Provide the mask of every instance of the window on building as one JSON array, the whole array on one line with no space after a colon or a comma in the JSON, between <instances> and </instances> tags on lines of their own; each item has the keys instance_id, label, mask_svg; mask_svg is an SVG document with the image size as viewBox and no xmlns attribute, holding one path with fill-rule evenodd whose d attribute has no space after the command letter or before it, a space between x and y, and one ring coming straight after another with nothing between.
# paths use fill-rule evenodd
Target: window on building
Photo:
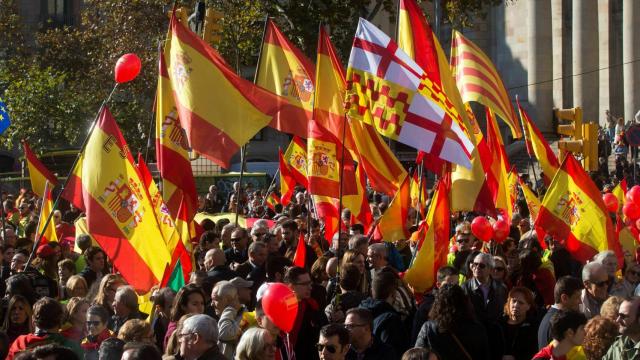
<instances>
[{"instance_id":1,"label":"window on building","mask_svg":"<svg viewBox=\"0 0 640 360\"><path fill-rule=\"evenodd\" d=\"M41 10L42 8L42 16L44 21L45 27L58 27L75 25L75 17L73 4L73 0L42 0Z\"/></svg>"}]
</instances>

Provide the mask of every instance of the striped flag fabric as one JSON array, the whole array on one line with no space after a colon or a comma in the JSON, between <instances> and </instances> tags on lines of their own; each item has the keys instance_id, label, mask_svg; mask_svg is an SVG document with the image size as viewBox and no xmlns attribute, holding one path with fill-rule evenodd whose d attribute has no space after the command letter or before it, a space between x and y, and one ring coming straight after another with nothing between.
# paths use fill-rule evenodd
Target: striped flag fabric
<instances>
[{"instance_id":1,"label":"striped flag fabric","mask_svg":"<svg viewBox=\"0 0 640 360\"><path fill-rule=\"evenodd\" d=\"M312 195L312 196L317 212L318 219L324 224L324 236L328 243L331 245L333 237L338 231L341 220L338 211L338 200L330 197L324 196Z\"/></svg>"},{"instance_id":2,"label":"striped flag fabric","mask_svg":"<svg viewBox=\"0 0 640 360\"><path fill-rule=\"evenodd\" d=\"M294 192L295 191L296 181L287 163L281 150L279 150L279 162L280 184L281 201L284 206L288 205L290 202Z\"/></svg>"},{"instance_id":3,"label":"striped flag fabric","mask_svg":"<svg viewBox=\"0 0 640 360\"><path fill-rule=\"evenodd\" d=\"M287 165L291 175L297 183L308 189L307 168L307 144L300 138L295 135L284 153L284 163Z\"/></svg>"},{"instance_id":4,"label":"striped flag fabric","mask_svg":"<svg viewBox=\"0 0 640 360\"><path fill-rule=\"evenodd\" d=\"M41 243L45 243L53 241L58 241L58 238L56 232L55 224L53 220L50 221L45 231L45 226L44 228L47 219L53 211L53 201L52 190L53 188L47 179L45 182L44 194L42 197L42 202L39 220L38 223L39 225L37 235L43 234L41 239Z\"/></svg>"},{"instance_id":5,"label":"striped flag fabric","mask_svg":"<svg viewBox=\"0 0 640 360\"><path fill-rule=\"evenodd\" d=\"M451 67L464 102L476 101L491 109L509 126L513 137L518 138L522 137L522 132L514 109L502 80L492 61L478 46L454 29L453 34L451 56Z\"/></svg>"},{"instance_id":6,"label":"striped flag fabric","mask_svg":"<svg viewBox=\"0 0 640 360\"><path fill-rule=\"evenodd\" d=\"M88 231L97 242L126 281L139 293L146 293L155 285L159 284L171 257L155 215L153 205L126 143L115 121L106 105L101 110L98 120L84 150L71 174L67 188L67 198L86 213Z\"/></svg>"},{"instance_id":7,"label":"striped flag fabric","mask_svg":"<svg viewBox=\"0 0 640 360\"><path fill-rule=\"evenodd\" d=\"M534 155L539 163L543 173L543 180L548 187L560 166L560 162L540 131L530 118L517 99L517 104L522 122L525 130L525 142L529 156Z\"/></svg>"},{"instance_id":8,"label":"striped flag fabric","mask_svg":"<svg viewBox=\"0 0 640 360\"><path fill-rule=\"evenodd\" d=\"M197 208L197 195L195 182L189 157L189 148L185 132L181 126L173 97L173 91L168 75L163 51L159 51L159 69L156 98L156 120L155 133L157 166L162 178L162 198L168 209L173 219L177 218L180 203L183 197L186 199L189 219L193 219Z\"/></svg>"},{"instance_id":9,"label":"striped flag fabric","mask_svg":"<svg viewBox=\"0 0 640 360\"><path fill-rule=\"evenodd\" d=\"M57 177L46 168L33 152L27 142L23 140L23 148L29 174L32 189L35 194L44 199L46 182L49 182L51 188L55 187L58 183Z\"/></svg>"},{"instance_id":10,"label":"striped flag fabric","mask_svg":"<svg viewBox=\"0 0 640 360\"><path fill-rule=\"evenodd\" d=\"M537 218L541 205L541 201L525 182L519 179L519 184L522 190L527 207L528 207L531 219L535 222Z\"/></svg>"},{"instance_id":11,"label":"striped flag fabric","mask_svg":"<svg viewBox=\"0 0 640 360\"><path fill-rule=\"evenodd\" d=\"M348 121L348 125L345 130L345 147L351 151L353 157L358 161L359 167L363 168L371 187L376 191L392 196L399 188L400 184L406 175L405 170L374 127L361 121ZM345 114L344 103L346 85L344 71L328 33L321 26L319 37L316 72L316 97L314 111L315 119L330 132L338 137L342 136Z\"/></svg>"},{"instance_id":12,"label":"striped flag fabric","mask_svg":"<svg viewBox=\"0 0 640 360\"><path fill-rule=\"evenodd\" d=\"M280 196L273 191L269 193L269 194L265 200L265 203L268 208L275 212L275 206L282 203L281 200Z\"/></svg>"},{"instance_id":13,"label":"striped flag fabric","mask_svg":"<svg viewBox=\"0 0 640 360\"><path fill-rule=\"evenodd\" d=\"M351 211L351 224L362 224L364 228L365 233L368 233L370 227L373 222L373 217L367 196L366 179L363 168L359 165L356 170L356 176L357 194L343 196L343 206Z\"/></svg>"},{"instance_id":14,"label":"striped flag fabric","mask_svg":"<svg viewBox=\"0 0 640 360\"><path fill-rule=\"evenodd\" d=\"M257 72L256 84L272 92L288 99L289 103L281 108L269 125L279 131L306 138L308 129L308 123L312 117L314 85L314 65L301 51L290 42L278 28L273 20L268 19L266 26L259 64Z\"/></svg>"},{"instance_id":15,"label":"striped flag fabric","mask_svg":"<svg viewBox=\"0 0 640 360\"><path fill-rule=\"evenodd\" d=\"M351 52L347 73L347 90L345 104L350 118L374 125L377 131L383 135L423 151L433 154L443 160L469 168L471 164L470 160L474 145L466 133L462 117L447 95L437 83L384 33L368 21L361 18L358 25Z\"/></svg>"},{"instance_id":16,"label":"striped flag fabric","mask_svg":"<svg viewBox=\"0 0 640 360\"><path fill-rule=\"evenodd\" d=\"M572 155L568 154L552 181L544 197L535 225L541 228L547 233L558 239L565 240L565 246L575 259L585 263L600 251L613 250L620 261L622 257L620 246L616 239L611 219L607 211L599 190L579 163Z\"/></svg>"},{"instance_id":17,"label":"striped flag fabric","mask_svg":"<svg viewBox=\"0 0 640 360\"><path fill-rule=\"evenodd\" d=\"M409 227L414 224L407 224L408 213L411 206L410 191L410 176L407 175L400 188L386 210L382 215L377 225L377 230L379 234L385 242L393 242L404 239L410 239Z\"/></svg>"},{"instance_id":18,"label":"striped flag fabric","mask_svg":"<svg viewBox=\"0 0 640 360\"><path fill-rule=\"evenodd\" d=\"M510 166L506 154L503 141L496 121L491 110L487 107L487 143L491 157L490 165L488 169L491 174L487 176L487 183L492 194L496 209L500 210L506 218L504 220L511 224L512 203L510 194L509 177L509 172Z\"/></svg>"},{"instance_id":19,"label":"striped flag fabric","mask_svg":"<svg viewBox=\"0 0 640 360\"><path fill-rule=\"evenodd\" d=\"M237 75L217 52L172 16L170 36L165 49L167 60L167 68L172 87L179 120L192 149L222 167L229 169L231 157L260 130L271 122L281 107L288 104L287 100L251 83Z\"/></svg>"}]
</instances>

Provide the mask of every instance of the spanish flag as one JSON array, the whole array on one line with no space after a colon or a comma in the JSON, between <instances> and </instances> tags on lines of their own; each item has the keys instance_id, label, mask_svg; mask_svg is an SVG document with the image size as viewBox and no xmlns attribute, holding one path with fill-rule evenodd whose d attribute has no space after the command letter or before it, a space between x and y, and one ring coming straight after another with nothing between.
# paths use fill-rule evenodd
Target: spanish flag
<instances>
[{"instance_id":1,"label":"spanish flag","mask_svg":"<svg viewBox=\"0 0 640 360\"><path fill-rule=\"evenodd\" d=\"M284 154L284 163L287 165L291 175L297 183L308 189L307 168L307 146L303 140L297 136L294 136L287 149Z\"/></svg>"},{"instance_id":2,"label":"spanish flag","mask_svg":"<svg viewBox=\"0 0 640 360\"><path fill-rule=\"evenodd\" d=\"M440 180L433 197L426 219L421 225L427 228L424 237L418 241L416 255L411 264L405 273L404 280L413 288L416 293L423 293L433 287L436 282L436 274L438 269L446 264L449 245L450 223L450 211L448 195L450 178L450 174L448 174Z\"/></svg>"},{"instance_id":3,"label":"spanish flag","mask_svg":"<svg viewBox=\"0 0 640 360\"><path fill-rule=\"evenodd\" d=\"M193 219L197 208L197 193L191 165L189 158L189 148L185 132L181 127L173 97L173 92L166 67L164 53L159 51L159 70L156 99L156 122L155 133L157 166L162 178L162 198L173 219L176 219L181 200L185 197L187 204L187 212L189 219Z\"/></svg>"},{"instance_id":4,"label":"spanish flag","mask_svg":"<svg viewBox=\"0 0 640 360\"><path fill-rule=\"evenodd\" d=\"M306 138L307 134L308 124L312 116L314 85L314 67L311 61L285 37L272 20L268 18L266 26L260 59L258 66L256 84L289 100L289 104L284 106L276 115L269 125L279 131Z\"/></svg>"},{"instance_id":5,"label":"spanish flag","mask_svg":"<svg viewBox=\"0 0 640 360\"><path fill-rule=\"evenodd\" d=\"M44 226L50 214L54 211L53 206L52 187L48 181L49 180L45 180L44 195L42 198L41 212L40 213L38 232L37 236L42 235L41 243L46 243L52 241L58 241L54 221L51 219L46 229L46 231Z\"/></svg>"},{"instance_id":6,"label":"spanish flag","mask_svg":"<svg viewBox=\"0 0 640 360\"><path fill-rule=\"evenodd\" d=\"M172 87L179 120L192 149L224 168L229 168L231 157L260 130L271 122L282 106L287 105L288 101L242 78L231 69L217 52L172 16L170 36L165 49L167 57L167 68Z\"/></svg>"},{"instance_id":7,"label":"spanish flag","mask_svg":"<svg viewBox=\"0 0 640 360\"><path fill-rule=\"evenodd\" d=\"M51 188L55 187L58 183L57 177L48 170L35 155L30 148L27 142L23 140L23 147L29 173L29 175L33 192L40 197L44 199L45 189L45 184L48 180Z\"/></svg>"},{"instance_id":8,"label":"spanish flag","mask_svg":"<svg viewBox=\"0 0 640 360\"><path fill-rule=\"evenodd\" d=\"M427 201L428 201L428 196L426 188L426 181L422 181L422 185L420 182L417 171L416 171L411 178L410 191L411 195L411 207L419 209L421 216L425 215L424 213ZM418 204L419 200L421 202Z\"/></svg>"},{"instance_id":9,"label":"spanish flag","mask_svg":"<svg viewBox=\"0 0 640 360\"><path fill-rule=\"evenodd\" d=\"M275 213L275 206L279 204L281 204L281 200L279 196L273 191L271 192L270 192L265 201L267 207L274 211Z\"/></svg>"},{"instance_id":10,"label":"spanish flag","mask_svg":"<svg viewBox=\"0 0 640 360\"><path fill-rule=\"evenodd\" d=\"M410 236L409 229L413 224L408 224L407 221L408 213L411 206L410 191L410 176L406 176L402 184L400 189L389 205L387 209L382 215L377 226L377 230L382 239L387 242L393 242L404 239L409 239Z\"/></svg>"},{"instance_id":11,"label":"spanish flag","mask_svg":"<svg viewBox=\"0 0 640 360\"><path fill-rule=\"evenodd\" d=\"M525 141L529 155L529 156L533 155L537 158L543 173L544 182L548 186L560 167L560 162L540 131L531 120L517 99L517 104L525 131Z\"/></svg>"},{"instance_id":12,"label":"spanish flag","mask_svg":"<svg viewBox=\"0 0 640 360\"><path fill-rule=\"evenodd\" d=\"M279 150L279 165L281 197L282 204L286 206L290 202L292 197L295 190L296 182L294 177L291 172L291 171L284 158L283 154L281 150Z\"/></svg>"},{"instance_id":13,"label":"spanish flag","mask_svg":"<svg viewBox=\"0 0 640 360\"><path fill-rule=\"evenodd\" d=\"M348 121L349 126L345 130L345 147L351 151L353 157L357 159L359 166L363 167L370 185L374 190L392 196L399 188L402 181L406 175L406 171L378 133L372 126L360 121ZM341 137L345 118L344 97L346 84L343 68L338 58L334 47L325 29L321 26L317 54L315 116L317 121L336 136Z\"/></svg>"},{"instance_id":14,"label":"spanish flag","mask_svg":"<svg viewBox=\"0 0 640 360\"><path fill-rule=\"evenodd\" d=\"M313 195L313 198L318 218L324 226L324 236L328 243L331 244L334 235L338 232L340 220L340 216L338 212L338 200L330 197L324 196Z\"/></svg>"},{"instance_id":15,"label":"spanish flag","mask_svg":"<svg viewBox=\"0 0 640 360\"><path fill-rule=\"evenodd\" d=\"M343 206L351 211L351 223L363 224L365 233L368 233L370 227L373 222L373 218L367 197L366 184L366 180L362 166L358 165L356 170L357 188L357 194L343 196Z\"/></svg>"},{"instance_id":16,"label":"spanish flag","mask_svg":"<svg viewBox=\"0 0 640 360\"><path fill-rule=\"evenodd\" d=\"M158 285L171 258L155 215L153 204L137 169L127 145L115 121L107 107L103 107L93 131L69 180L69 197L86 213L88 230L127 282L140 293L147 293L153 285Z\"/></svg>"},{"instance_id":17,"label":"spanish flag","mask_svg":"<svg viewBox=\"0 0 640 360\"><path fill-rule=\"evenodd\" d=\"M600 251L607 250L614 250L620 261L622 257L620 245L616 240L612 223L598 189L583 169L580 164L572 155L568 154L552 181L543 200L535 225L540 227L547 233L566 241L566 248L576 259L584 263Z\"/></svg>"},{"instance_id":18,"label":"spanish flag","mask_svg":"<svg viewBox=\"0 0 640 360\"><path fill-rule=\"evenodd\" d=\"M531 219L535 222L536 220L541 206L541 202L537 196L530 188L525 182L519 179L519 184L524 196L525 201L529 210L530 215Z\"/></svg>"}]
</instances>

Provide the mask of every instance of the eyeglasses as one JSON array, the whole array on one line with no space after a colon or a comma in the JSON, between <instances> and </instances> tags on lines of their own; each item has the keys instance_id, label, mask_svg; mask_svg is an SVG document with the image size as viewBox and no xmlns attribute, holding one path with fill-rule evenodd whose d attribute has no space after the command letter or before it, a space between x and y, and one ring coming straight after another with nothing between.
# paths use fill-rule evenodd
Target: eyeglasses
<instances>
[{"instance_id":1,"label":"eyeglasses","mask_svg":"<svg viewBox=\"0 0 640 360\"><path fill-rule=\"evenodd\" d=\"M598 287L604 287L609 285L609 280L603 280L605 281L595 282L590 282L593 284L597 286Z\"/></svg>"},{"instance_id":2,"label":"eyeglasses","mask_svg":"<svg viewBox=\"0 0 640 360\"><path fill-rule=\"evenodd\" d=\"M469 241L469 238L457 238L456 241L458 243L465 243Z\"/></svg>"},{"instance_id":3,"label":"eyeglasses","mask_svg":"<svg viewBox=\"0 0 640 360\"><path fill-rule=\"evenodd\" d=\"M294 285L301 286L311 286L312 282L313 281L308 281L304 282L301 282L293 283Z\"/></svg>"},{"instance_id":4,"label":"eyeglasses","mask_svg":"<svg viewBox=\"0 0 640 360\"><path fill-rule=\"evenodd\" d=\"M473 261L472 266L477 267L480 269L484 269L488 266L487 265L483 263L478 263L474 262Z\"/></svg>"},{"instance_id":5,"label":"eyeglasses","mask_svg":"<svg viewBox=\"0 0 640 360\"><path fill-rule=\"evenodd\" d=\"M345 323L344 325L347 330L352 330L354 328L359 327L363 327L367 324L347 324Z\"/></svg>"},{"instance_id":6,"label":"eyeglasses","mask_svg":"<svg viewBox=\"0 0 640 360\"><path fill-rule=\"evenodd\" d=\"M503 267L495 267L494 270L500 272L505 271L505 268Z\"/></svg>"},{"instance_id":7,"label":"eyeglasses","mask_svg":"<svg viewBox=\"0 0 640 360\"><path fill-rule=\"evenodd\" d=\"M88 321L90 320L86 321L87 326L97 326L101 324L101 321Z\"/></svg>"},{"instance_id":8,"label":"eyeglasses","mask_svg":"<svg viewBox=\"0 0 640 360\"><path fill-rule=\"evenodd\" d=\"M327 345L318 343L317 345L316 343L316 350L317 348L318 352L321 352L326 348L327 351L332 354L335 354L337 350L335 346L333 345Z\"/></svg>"}]
</instances>

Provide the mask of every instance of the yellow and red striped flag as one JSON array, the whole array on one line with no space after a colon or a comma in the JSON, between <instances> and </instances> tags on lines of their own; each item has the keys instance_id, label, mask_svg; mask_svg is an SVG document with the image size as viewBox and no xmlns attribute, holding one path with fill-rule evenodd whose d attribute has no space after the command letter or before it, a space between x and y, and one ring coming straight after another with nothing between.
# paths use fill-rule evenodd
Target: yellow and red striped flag
<instances>
[{"instance_id":1,"label":"yellow and red striped flag","mask_svg":"<svg viewBox=\"0 0 640 360\"><path fill-rule=\"evenodd\" d=\"M49 216L53 211L53 206L52 187L47 179L45 180L44 195L42 198L42 202L37 235L43 234L41 239L41 243L46 243L52 241L58 241L57 235L56 233L55 224L53 220L50 221L46 229L44 228L46 221Z\"/></svg>"},{"instance_id":2,"label":"yellow and red striped flag","mask_svg":"<svg viewBox=\"0 0 640 360\"><path fill-rule=\"evenodd\" d=\"M599 190L583 169L579 162L570 154L568 154L552 181L543 200L535 225L540 227L548 234L552 235L558 239L566 241L565 245L568 251L578 260L584 263L600 251L613 250L621 262L622 256L619 242L617 243L612 223L607 211Z\"/></svg>"},{"instance_id":3,"label":"yellow and red striped flag","mask_svg":"<svg viewBox=\"0 0 640 360\"><path fill-rule=\"evenodd\" d=\"M338 231L341 222L338 210L338 200L336 199L325 196L312 195L317 213L318 219L324 223L324 236L328 243L331 244L333 237Z\"/></svg>"},{"instance_id":4,"label":"yellow and red striped flag","mask_svg":"<svg viewBox=\"0 0 640 360\"><path fill-rule=\"evenodd\" d=\"M281 200L280 196L273 191L271 192L270 192L265 201L266 206L275 212L275 206L282 203Z\"/></svg>"},{"instance_id":5,"label":"yellow and red striped flag","mask_svg":"<svg viewBox=\"0 0 640 360\"><path fill-rule=\"evenodd\" d=\"M140 293L146 293L154 285L158 285L171 258L155 215L154 207L132 158L127 145L115 121L107 107L103 107L96 125L76 166L72 172L68 185L68 198L72 199L75 205L86 212L88 231L98 243L127 282Z\"/></svg>"},{"instance_id":6,"label":"yellow and red striped flag","mask_svg":"<svg viewBox=\"0 0 640 360\"><path fill-rule=\"evenodd\" d=\"M622 210L622 208L626 202L626 201L627 185L626 179L622 179L618 185L612 190L612 194L614 194L618 200L619 206L618 208L620 213Z\"/></svg>"},{"instance_id":7,"label":"yellow and red striped flag","mask_svg":"<svg viewBox=\"0 0 640 360\"><path fill-rule=\"evenodd\" d=\"M410 235L409 228L415 224L407 224L408 213L411 206L410 191L410 176L407 175L395 197L393 199L381 217L377 225L377 230L384 241L389 242L393 242L404 239L409 239Z\"/></svg>"},{"instance_id":8,"label":"yellow and red striped flag","mask_svg":"<svg viewBox=\"0 0 640 360\"><path fill-rule=\"evenodd\" d=\"M533 155L537 158L543 173L543 178L546 185L548 186L560 167L560 162L540 131L531 120L517 99L517 104L522 122L525 130L525 141L529 155L529 156Z\"/></svg>"},{"instance_id":9,"label":"yellow and red striped flag","mask_svg":"<svg viewBox=\"0 0 640 360\"><path fill-rule=\"evenodd\" d=\"M351 217L352 215L351 223L363 224L365 233L368 233L370 227L373 222L373 218L367 197L366 184L366 179L364 175L364 169L359 165L356 170L357 188L357 194L343 196L343 206L351 211Z\"/></svg>"},{"instance_id":10,"label":"yellow and red striped flag","mask_svg":"<svg viewBox=\"0 0 640 360\"><path fill-rule=\"evenodd\" d=\"M308 189L307 168L307 146L301 138L294 136L287 149L284 154L284 162L288 167L290 173L297 183Z\"/></svg>"},{"instance_id":11,"label":"yellow and red striped flag","mask_svg":"<svg viewBox=\"0 0 640 360\"><path fill-rule=\"evenodd\" d=\"M165 49L167 57L167 68L173 91L179 119L192 149L225 168L229 168L231 157L260 130L272 121L282 106L288 104L287 100L251 83L237 75L217 52L172 16L170 36Z\"/></svg>"},{"instance_id":12,"label":"yellow and red striped flag","mask_svg":"<svg viewBox=\"0 0 640 360\"><path fill-rule=\"evenodd\" d=\"M433 197L426 219L421 225L427 227L426 231L422 229L425 234L423 238L418 239L416 255L411 264L405 273L404 280L413 288L416 293L423 293L432 288L436 282L436 274L439 268L447 264L447 256L449 248L450 222L450 211L448 195L450 188L449 183L450 179L448 174L439 182Z\"/></svg>"},{"instance_id":13,"label":"yellow and red striped flag","mask_svg":"<svg viewBox=\"0 0 640 360\"><path fill-rule=\"evenodd\" d=\"M23 140L23 147L28 169L32 189L35 194L44 199L45 189L45 184L48 180L51 188L55 187L58 183L57 177L48 170L35 155L30 148L27 142Z\"/></svg>"},{"instance_id":14,"label":"yellow and red striped flag","mask_svg":"<svg viewBox=\"0 0 640 360\"><path fill-rule=\"evenodd\" d=\"M519 179L519 183L523 193L530 215L531 219L535 222L537 218L541 206L541 202L537 196L530 188L525 182Z\"/></svg>"},{"instance_id":15,"label":"yellow and red striped flag","mask_svg":"<svg viewBox=\"0 0 640 360\"><path fill-rule=\"evenodd\" d=\"M454 30L453 34L451 56L451 67L464 102L476 101L488 107L507 123L514 138L522 138L522 132L512 104L502 80L493 63L485 53L475 44L466 38L459 32Z\"/></svg>"},{"instance_id":16,"label":"yellow and red striped flag","mask_svg":"<svg viewBox=\"0 0 640 360\"><path fill-rule=\"evenodd\" d=\"M191 245L188 241L188 233L186 239L182 237L166 205L163 200L159 190L141 154L139 153L137 167L142 181L145 186L153 207L154 213L168 251L171 256L171 263L167 266L160 284L163 287L169 285L175 290L187 283L192 270L192 266L190 253ZM170 275L174 275L173 279ZM175 277L180 275L180 278Z\"/></svg>"},{"instance_id":17,"label":"yellow and red striped flag","mask_svg":"<svg viewBox=\"0 0 640 360\"><path fill-rule=\"evenodd\" d=\"M351 151L353 156L364 169L371 187L375 190L391 196L399 189L400 184L406 175L405 170L378 133L373 127L360 121L348 121L349 126L345 129L345 147ZM346 86L343 68L337 56L333 45L325 29L321 27L319 37L316 73L316 84L315 119L334 135L341 137L345 119L344 98Z\"/></svg>"},{"instance_id":18,"label":"yellow and red striped flag","mask_svg":"<svg viewBox=\"0 0 640 360\"><path fill-rule=\"evenodd\" d=\"M496 209L500 209L502 213L506 218L504 220L511 224L510 214L512 213L512 206L508 173L510 167L508 161L502 138L496 121L491 110L487 107L487 144L489 148L492 159L489 169L491 176L487 175L487 181L489 188L492 193L494 202Z\"/></svg>"},{"instance_id":19,"label":"yellow and red striped flag","mask_svg":"<svg viewBox=\"0 0 640 360\"><path fill-rule=\"evenodd\" d=\"M268 18L258 67L256 84L274 93L285 97L289 100L289 104L282 107L273 119L269 125L280 131L306 138L308 130L308 123L312 117L314 85L313 63L283 35L272 20Z\"/></svg>"},{"instance_id":20,"label":"yellow and red striped flag","mask_svg":"<svg viewBox=\"0 0 640 360\"><path fill-rule=\"evenodd\" d=\"M421 216L425 215L426 208L425 207L428 200L428 196L426 186L426 181L422 181L422 185L419 180L417 170L411 178L410 190L411 202L411 207L416 208L420 210ZM420 201L420 204L417 202Z\"/></svg>"},{"instance_id":21,"label":"yellow and red striped flag","mask_svg":"<svg viewBox=\"0 0 640 360\"><path fill-rule=\"evenodd\" d=\"M189 151L186 135L180 124L177 111L173 97L173 90L169 79L163 51L159 51L159 71L156 98L156 122L155 133L157 166L162 178L162 198L173 219L177 218L179 208L183 195L186 199L189 219L193 219L197 208L197 193L188 151Z\"/></svg>"},{"instance_id":22,"label":"yellow and red striped flag","mask_svg":"<svg viewBox=\"0 0 640 360\"><path fill-rule=\"evenodd\" d=\"M280 184L281 200L283 205L288 205L292 197L295 190L296 181L285 159L281 150L279 150L279 162Z\"/></svg>"}]
</instances>

